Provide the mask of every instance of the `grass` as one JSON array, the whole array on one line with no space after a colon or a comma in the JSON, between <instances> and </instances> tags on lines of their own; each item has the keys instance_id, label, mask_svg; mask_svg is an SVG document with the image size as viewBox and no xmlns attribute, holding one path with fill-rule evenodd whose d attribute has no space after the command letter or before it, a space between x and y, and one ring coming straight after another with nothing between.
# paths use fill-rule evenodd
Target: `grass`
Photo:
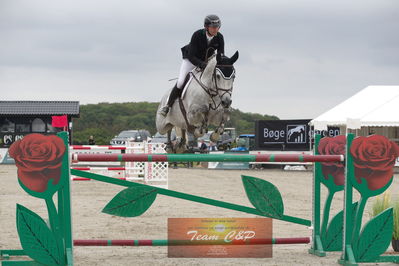
<instances>
[{"instance_id":1,"label":"grass","mask_svg":"<svg viewBox=\"0 0 399 266\"><path fill-rule=\"evenodd\" d=\"M371 210L369 213L371 217L375 217L376 216L391 206L393 209L394 222L393 227L393 239L398 240L399 238L399 199L397 199L393 201L391 197L391 195L389 191L386 192L380 195L375 198L372 205Z\"/></svg>"},{"instance_id":2,"label":"grass","mask_svg":"<svg viewBox=\"0 0 399 266\"><path fill-rule=\"evenodd\" d=\"M392 207L393 207L394 224L393 229L393 239L398 240L399 238L399 200L395 201Z\"/></svg>"},{"instance_id":3,"label":"grass","mask_svg":"<svg viewBox=\"0 0 399 266\"><path fill-rule=\"evenodd\" d=\"M380 195L376 196L373 202L371 210L369 213L371 217L375 217L376 216L391 206L391 195L389 191L386 192Z\"/></svg>"}]
</instances>

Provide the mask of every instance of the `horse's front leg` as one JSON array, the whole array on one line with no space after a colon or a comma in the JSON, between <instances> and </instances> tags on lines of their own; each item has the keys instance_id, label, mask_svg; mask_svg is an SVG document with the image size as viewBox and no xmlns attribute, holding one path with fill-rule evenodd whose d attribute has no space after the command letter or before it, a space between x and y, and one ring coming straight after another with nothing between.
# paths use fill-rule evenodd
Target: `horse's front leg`
<instances>
[{"instance_id":1,"label":"horse's front leg","mask_svg":"<svg viewBox=\"0 0 399 266\"><path fill-rule=\"evenodd\" d=\"M208 116L209 110L208 106L204 105L196 105L191 108L188 113L188 119L189 123L195 127L195 129L194 133L195 137L200 137L204 135L206 133L208 125Z\"/></svg>"},{"instance_id":2,"label":"horse's front leg","mask_svg":"<svg viewBox=\"0 0 399 266\"><path fill-rule=\"evenodd\" d=\"M221 134L223 134L224 130L224 123L222 122L210 136L210 140L213 142L217 142L219 139Z\"/></svg>"},{"instance_id":3,"label":"horse's front leg","mask_svg":"<svg viewBox=\"0 0 399 266\"><path fill-rule=\"evenodd\" d=\"M207 116L205 116L207 115L203 116L201 125L197 127L196 126L197 135L198 135L197 137L203 136L206 133L208 133L208 125Z\"/></svg>"},{"instance_id":4,"label":"horse's front leg","mask_svg":"<svg viewBox=\"0 0 399 266\"><path fill-rule=\"evenodd\" d=\"M230 106L229 108L225 108L223 109L222 120L223 125L224 127L224 123L230 120L230 116L232 111L232 109Z\"/></svg>"},{"instance_id":5,"label":"horse's front leg","mask_svg":"<svg viewBox=\"0 0 399 266\"><path fill-rule=\"evenodd\" d=\"M219 134L221 134L219 135L223 134L224 130L224 126L225 126L223 122L216 128L218 129L214 130Z\"/></svg>"}]
</instances>

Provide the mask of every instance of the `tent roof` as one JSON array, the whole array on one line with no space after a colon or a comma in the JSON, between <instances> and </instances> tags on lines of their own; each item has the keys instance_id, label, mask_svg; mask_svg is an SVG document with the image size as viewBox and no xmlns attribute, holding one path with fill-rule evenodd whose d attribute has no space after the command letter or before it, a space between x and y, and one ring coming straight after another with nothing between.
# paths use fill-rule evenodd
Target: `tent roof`
<instances>
[{"instance_id":1,"label":"tent roof","mask_svg":"<svg viewBox=\"0 0 399 266\"><path fill-rule=\"evenodd\" d=\"M360 122L360 126L399 126L399 86L369 86L356 94L311 121L310 124L314 125L316 129L324 129L329 125L346 125L351 128L347 123L348 119Z\"/></svg>"}]
</instances>

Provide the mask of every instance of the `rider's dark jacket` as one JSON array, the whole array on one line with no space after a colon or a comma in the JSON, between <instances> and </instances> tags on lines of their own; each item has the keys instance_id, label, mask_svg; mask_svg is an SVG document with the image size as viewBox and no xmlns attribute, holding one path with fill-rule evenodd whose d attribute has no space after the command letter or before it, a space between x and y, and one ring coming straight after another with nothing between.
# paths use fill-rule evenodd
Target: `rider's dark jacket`
<instances>
[{"instance_id":1,"label":"rider's dark jacket","mask_svg":"<svg viewBox=\"0 0 399 266\"><path fill-rule=\"evenodd\" d=\"M193 33L191 40L189 44L181 48L182 54L184 59L188 59L193 65L203 68L205 63L206 58L210 56L212 53L207 56L206 54L209 47L215 48L218 54L224 54L224 39L222 34L218 32L213 38L208 45L206 34L206 29L200 29Z\"/></svg>"}]
</instances>

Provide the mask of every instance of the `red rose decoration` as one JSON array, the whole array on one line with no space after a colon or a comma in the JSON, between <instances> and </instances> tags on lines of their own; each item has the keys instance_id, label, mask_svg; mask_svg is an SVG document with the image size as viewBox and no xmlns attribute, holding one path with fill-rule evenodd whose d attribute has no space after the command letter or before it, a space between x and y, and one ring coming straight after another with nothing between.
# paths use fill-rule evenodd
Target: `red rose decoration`
<instances>
[{"instance_id":1,"label":"red rose decoration","mask_svg":"<svg viewBox=\"0 0 399 266\"><path fill-rule=\"evenodd\" d=\"M324 155L344 155L345 153L346 142L346 138L343 134L335 137L325 137L321 139L319 143L318 150L319 154ZM344 175L345 170L345 166L343 162L322 162L322 172L325 179L328 180L330 175L332 176L334 181L335 185L339 186L344 185L345 176Z\"/></svg>"},{"instance_id":2,"label":"red rose decoration","mask_svg":"<svg viewBox=\"0 0 399 266\"><path fill-rule=\"evenodd\" d=\"M10 156L15 160L18 171L18 177L23 184L32 191L41 192L46 192L48 181L53 178L53 185L58 184L61 173L62 159L66 149L63 140L57 136L51 135L47 136L39 134L30 134L12 144L9 150Z\"/></svg>"},{"instance_id":3,"label":"red rose decoration","mask_svg":"<svg viewBox=\"0 0 399 266\"><path fill-rule=\"evenodd\" d=\"M380 135L373 135L366 137L358 137L353 140L350 151L353 158L355 170L355 176L358 183L361 183L361 178L365 178L367 180L368 188L371 190L376 190L382 188L389 182L393 175L393 168L395 164L395 161L399 154L399 146L385 137Z\"/></svg>"}]
</instances>

